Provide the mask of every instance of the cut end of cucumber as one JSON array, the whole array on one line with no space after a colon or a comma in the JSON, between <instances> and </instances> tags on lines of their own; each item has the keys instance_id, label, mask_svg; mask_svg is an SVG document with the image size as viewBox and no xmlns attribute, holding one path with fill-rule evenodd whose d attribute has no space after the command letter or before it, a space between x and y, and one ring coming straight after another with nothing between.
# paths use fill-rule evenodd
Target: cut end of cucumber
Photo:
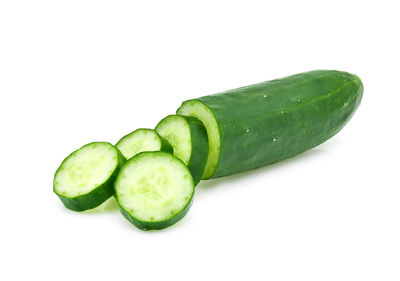
<instances>
[{"instance_id":1,"label":"cut end of cucumber","mask_svg":"<svg viewBox=\"0 0 400 281\"><path fill-rule=\"evenodd\" d=\"M57 171L54 178L54 190L56 194L68 198L74 198L88 193L108 180L118 166L118 152L116 148L110 144L98 142L99 143L91 143L74 152L66 158Z\"/></svg>"},{"instance_id":2,"label":"cut end of cucumber","mask_svg":"<svg viewBox=\"0 0 400 281\"><path fill-rule=\"evenodd\" d=\"M212 177L217 167L219 159L220 153L220 136L219 131L218 124L212 112L206 105L201 102L197 100L190 100L183 103L177 111L177 115L178 114L195 117L201 121L204 125L207 131L209 148L209 152L205 169L203 176L203 180Z\"/></svg>"},{"instance_id":3,"label":"cut end of cucumber","mask_svg":"<svg viewBox=\"0 0 400 281\"><path fill-rule=\"evenodd\" d=\"M181 218L187 210L193 196L194 190L194 186L192 177L188 169L183 162L170 154L165 152L143 152L135 156L124 165L119 174L115 183L116 197L124 215L133 223L142 229L163 228L172 224Z\"/></svg>"},{"instance_id":4,"label":"cut end of cucumber","mask_svg":"<svg viewBox=\"0 0 400 281\"><path fill-rule=\"evenodd\" d=\"M126 159L130 159L135 155L141 152L146 151L157 151L161 149L162 144L160 139L158 135L154 130L148 129L138 129L133 132L123 137L116 145L116 146L121 152Z\"/></svg>"},{"instance_id":5,"label":"cut end of cucumber","mask_svg":"<svg viewBox=\"0 0 400 281\"><path fill-rule=\"evenodd\" d=\"M165 118L159 122L155 129L157 132L159 134L168 141L173 148L174 151L173 156L177 157L183 161L187 166L191 156L191 141L190 128L183 116L171 115Z\"/></svg>"}]
</instances>

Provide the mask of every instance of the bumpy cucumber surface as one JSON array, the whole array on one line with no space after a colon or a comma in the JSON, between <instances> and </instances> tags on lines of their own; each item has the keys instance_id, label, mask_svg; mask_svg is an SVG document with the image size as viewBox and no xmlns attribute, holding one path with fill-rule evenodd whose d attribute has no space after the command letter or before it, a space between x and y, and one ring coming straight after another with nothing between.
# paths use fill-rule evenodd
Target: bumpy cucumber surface
<instances>
[{"instance_id":1,"label":"bumpy cucumber surface","mask_svg":"<svg viewBox=\"0 0 400 281\"><path fill-rule=\"evenodd\" d=\"M192 174L195 185L201 180L205 167L208 155L208 146L207 133L205 127L197 118L185 116L174 115L170 115L159 122L155 129L158 133L168 141L172 146L174 151L174 155L183 161L188 167Z\"/></svg>"},{"instance_id":2,"label":"bumpy cucumber surface","mask_svg":"<svg viewBox=\"0 0 400 281\"><path fill-rule=\"evenodd\" d=\"M187 167L181 160L166 152L157 151L159 152L141 152L126 162L119 174L115 183L116 197L122 213L128 220L142 230L157 229L165 228L173 224L185 216L191 205L192 199L194 192L194 186L191 174Z\"/></svg>"},{"instance_id":3,"label":"bumpy cucumber surface","mask_svg":"<svg viewBox=\"0 0 400 281\"><path fill-rule=\"evenodd\" d=\"M248 86L183 102L176 113L199 118L207 129L209 145L209 153L204 178L215 178L253 169L273 163L298 154L320 144L339 132L350 119L361 102L363 91L363 84L357 76L346 72L331 70L317 70Z\"/></svg>"},{"instance_id":4,"label":"bumpy cucumber surface","mask_svg":"<svg viewBox=\"0 0 400 281\"><path fill-rule=\"evenodd\" d=\"M113 195L114 191L113 185L120 168L126 160L118 149L109 143L103 142L94 142L84 146L70 154L62 163L55 173L53 185L53 190L58 196L66 207L75 211L82 211L97 207Z\"/></svg>"},{"instance_id":5,"label":"bumpy cucumber surface","mask_svg":"<svg viewBox=\"0 0 400 281\"><path fill-rule=\"evenodd\" d=\"M123 137L117 142L116 147L119 149L126 159L130 159L135 155L141 152L146 151L165 151L173 154L173 149L171 145L162 137L158 133L151 129L140 128Z\"/></svg>"}]
</instances>

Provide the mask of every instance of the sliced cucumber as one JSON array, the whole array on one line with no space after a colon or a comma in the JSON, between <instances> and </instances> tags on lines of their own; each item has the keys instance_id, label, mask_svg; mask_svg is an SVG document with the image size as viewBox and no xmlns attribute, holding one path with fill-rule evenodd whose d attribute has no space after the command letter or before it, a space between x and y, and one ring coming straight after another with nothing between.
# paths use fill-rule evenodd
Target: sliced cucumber
<instances>
[{"instance_id":1,"label":"sliced cucumber","mask_svg":"<svg viewBox=\"0 0 400 281\"><path fill-rule=\"evenodd\" d=\"M218 164L220 153L220 136L218 123L211 109L204 104L199 100L190 100L183 103L181 107L177 110L177 114L192 116L199 119L203 123L205 127L207 132L208 138L209 151L203 176L202 179L208 179L212 177L216 168Z\"/></svg>"},{"instance_id":2,"label":"sliced cucumber","mask_svg":"<svg viewBox=\"0 0 400 281\"><path fill-rule=\"evenodd\" d=\"M55 173L53 185L53 189L66 207L72 210L81 211L97 207L113 195L114 191L113 185L120 168L126 160L118 149L109 143L103 142L94 142L84 146L70 154L62 163Z\"/></svg>"},{"instance_id":3,"label":"sliced cucumber","mask_svg":"<svg viewBox=\"0 0 400 281\"><path fill-rule=\"evenodd\" d=\"M203 124L197 118L177 115L170 115L159 122L155 129L158 133L168 141L172 146L174 151L174 155L183 161L188 167L192 174L195 186L201 180L207 160L208 154L208 147L207 132Z\"/></svg>"},{"instance_id":4,"label":"sliced cucumber","mask_svg":"<svg viewBox=\"0 0 400 281\"><path fill-rule=\"evenodd\" d=\"M116 197L122 213L129 221L141 229L145 230L152 229L161 229L170 226L185 216L191 204L194 191L194 186L192 177L190 172L183 162L177 158L166 152L157 151L159 152L143 152L138 154L129 160L123 167L118 175L115 185Z\"/></svg>"},{"instance_id":5,"label":"sliced cucumber","mask_svg":"<svg viewBox=\"0 0 400 281\"><path fill-rule=\"evenodd\" d=\"M117 149L118 148L127 160L131 158L138 153L145 151L164 151L168 152L173 153L173 149L169 143L156 132L151 129L140 128L125 136L120 139L116 145Z\"/></svg>"},{"instance_id":6,"label":"sliced cucumber","mask_svg":"<svg viewBox=\"0 0 400 281\"><path fill-rule=\"evenodd\" d=\"M331 70L318 70L294 75L243 87L183 102L176 114L192 116L201 120L207 129L210 150L205 173L203 178L216 178L254 169L286 159L319 145L339 132L350 119L360 104L363 94L363 84L357 76L346 72Z\"/></svg>"}]
</instances>

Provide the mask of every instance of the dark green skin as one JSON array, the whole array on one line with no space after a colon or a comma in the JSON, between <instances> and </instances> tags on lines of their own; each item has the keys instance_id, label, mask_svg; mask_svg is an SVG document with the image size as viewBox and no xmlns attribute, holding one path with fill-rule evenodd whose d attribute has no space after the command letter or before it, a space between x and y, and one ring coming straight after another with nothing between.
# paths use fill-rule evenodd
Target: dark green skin
<instances>
[{"instance_id":1,"label":"dark green skin","mask_svg":"<svg viewBox=\"0 0 400 281\"><path fill-rule=\"evenodd\" d=\"M220 93L199 98L198 100L211 109L217 121L220 135L220 156L218 164L212 178L225 176L257 168L283 160L310 149L324 142L339 132L350 119L361 102L363 91L363 84L358 77L349 73L332 70L317 70L248 86Z\"/></svg>"},{"instance_id":2,"label":"dark green skin","mask_svg":"<svg viewBox=\"0 0 400 281\"><path fill-rule=\"evenodd\" d=\"M201 121L196 118L187 116L179 115L169 115L160 121L159 124L160 124L166 119L172 117L179 117L184 119L190 130L191 144L191 154L190 159L187 166L190 171L192 175L195 186L199 183L202 178L207 160L209 150L207 133L206 129ZM157 124L155 130L157 130Z\"/></svg>"},{"instance_id":3,"label":"dark green skin","mask_svg":"<svg viewBox=\"0 0 400 281\"><path fill-rule=\"evenodd\" d=\"M119 150L115 148L118 153L118 164L111 176L102 184L97 187L90 192L86 194L71 198L60 195L55 192L55 188L53 183L53 190L61 200L64 205L69 209L80 212L97 207L108 199L115 194L114 187L114 183L116 179L120 169L126 161L126 160L122 154ZM97 142L93 142L84 146L91 145ZM62 165L56 170L55 176ZM69 155L62 163L67 160L71 155Z\"/></svg>"},{"instance_id":4,"label":"dark green skin","mask_svg":"<svg viewBox=\"0 0 400 281\"><path fill-rule=\"evenodd\" d=\"M151 230L167 228L183 218L186 215L192 204L194 192L194 188L193 191L187 204L182 210L178 212L174 215L167 219L162 221L143 221L134 217L127 211L123 207L119 202L118 191L116 194L116 198L120 208L122 215L135 226L142 230ZM130 161L134 161L139 158L146 154L151 154L155 155L160 154L167 154L171 157L173 157L182 162L183 166L187 169L187 167L181 160L166 152L157 151L155 152L143 152L139 153L126 162L127 165Z\"/></svg>"},{"instance_id":5,"label":"dark green skin","mask_svg":"<svg viewBox=\"0 0 400 281\"><path fill-rule=\"evenodd\" d=\"M201 121L194 117L182 116L187 122L190 128L191 140L191 146L192 150L190 159L188 163L188 167L193 177L194 184L195 186L199 183L202 178L207 160L209 149L208 142L208 138L206 129Z\"/></svg>"},{"instance_id":6,"label":"dark green skin","mask_svg":"<svg viewBox=\"0 0 400 281\"><path fill-rule=\"evenodd\" d=\"M178 221L180 220L186 215L192 204L192 199L187 206L175 216L167 220L155 222L149 222L143 221L136 219L132 216L124 209L120 206L120 210L123 216L130 222L137 227L142 230L150 230L163 229L168 227L174 224Z\"/></svg>"},{"instance_id":7,"label":"dark green skin","mask_svg":"<svg viewBox=\"0 0 400 281\"><path fill-rule=\"evenodd\" d=\"M173 153L173 149L169 142L161 136L154 130L146 128L140 128L126 135L119 140L116 144L116 146L126 138L130 137L131 135L140 130L150 131L154 131L160 139L161 143L160 151L164 151L172 154Z\"/></svg>"},{"instance_id":8,"label":"dark green skin","mask_svg":"<svg viewBox=\"0 0 400 281\"><path fill-rule=\"evenodd\" d=\"M171 154L173 154L173 149L172 147L166 139L161 136L157 133L160 138L162 144L160 150L161 151L163 151L167 152Z\"/></svg>"}]
</instances>

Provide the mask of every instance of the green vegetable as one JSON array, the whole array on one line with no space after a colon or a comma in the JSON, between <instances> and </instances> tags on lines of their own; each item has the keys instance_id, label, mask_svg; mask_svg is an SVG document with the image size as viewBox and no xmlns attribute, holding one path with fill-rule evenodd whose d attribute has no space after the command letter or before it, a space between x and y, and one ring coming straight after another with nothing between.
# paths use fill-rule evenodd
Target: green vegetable
<instances>
[{"instance_id":1,"label":"green vegetable","mask_svg":"<svg viewBox=\"0 0 400 281\"><path fill-rule=\"evenodd\" d=\"M209 154L203 178L214 178L233 174L267 165L293 156L321 144L341 130L350 119L361 102L363 87L361 80L356 76L349 73L331 70L317 70L248 86L184 102L177 111L178 114L196 117L204 124L207 130L209 146Z\"/></svg>"},{"instance_id":2,"label":"green vegetable","mask_svg":"<svg viewBox=\"0 0 400 281\"><path fill-rule=\"evenodd\" d=\"M182 160L188 167L193 177L195 186L202 178L208 155L208 148L207 133L205 127L198 119L191 117L175 115L170 115L159 122L155 129L158 133L168 141L172 145L174 152L174 156Z\"/></svg>"},{"instance_id":3,"label":"green vegetable","mask_svg":"<svg viewBox=\"0 0 400 281\"><path fill-rule=\"evenodd\" d=\"M113 185L120 168L126 160L118 149L109 143L103 142L94 142L84 146L70 154L62 163L55 173L53 185L53 189L66 207L75 211L82 211L97 207L113 195L114 191Z\"/></svg>"},{"instance_id":4,"label":"green vegetable","mask_svg":"<svg viewBox=\"0 0 400 281\"><path fill-rule=\"evenodd\" d=\"M129 221L141 229L145 230L152 229L161 229L170 226L185 216L190 207L194 191L194 186L192 177L190 172L184 163L179 159L168 153L167 152L141 152L132 158L124 165L119 174L115 183L116 197L122 213Z\"/></svg>"},{"instance_id":5,"label":"green vegetable","mask_svg":"<svg viewBox=\"0 0 400 281\"><path fill-rule=\"evenodd\" d=\"M129 159L140 152L147 151L165 151L173 154L173 149L169 143L162 137L158 133L151 129L140 128L121 138L115 146L119 149L126 159Z\"/></svg>"}]
</instances>

